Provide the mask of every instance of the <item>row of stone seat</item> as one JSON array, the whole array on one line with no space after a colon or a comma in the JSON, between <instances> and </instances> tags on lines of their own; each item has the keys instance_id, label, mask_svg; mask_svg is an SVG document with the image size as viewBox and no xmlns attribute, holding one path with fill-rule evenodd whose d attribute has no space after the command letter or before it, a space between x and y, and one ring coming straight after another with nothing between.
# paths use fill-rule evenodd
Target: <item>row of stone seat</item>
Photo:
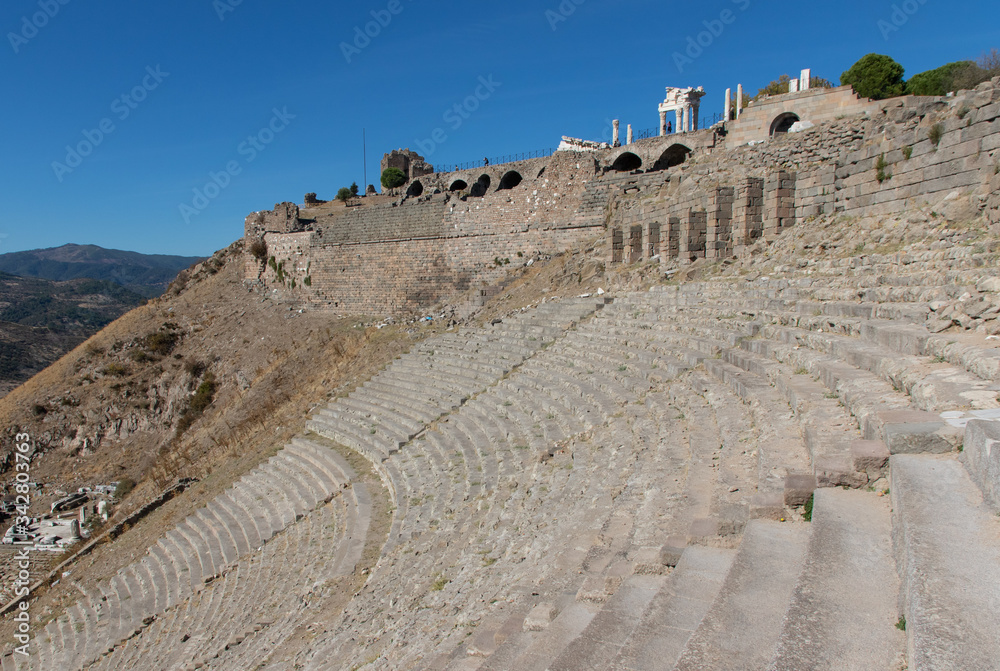
<instances>
[{"instance_id":1,"label":"row of stone seat","mask_svg":"<svg viewBox=\"0 0 1000 671\"><path fill-rule=\"evenodd\" d=\"M348 480L345 470L346 463L329 449L315 444L297 443L289 446L242 478L229 489L160 538L140 560L127 567L79 601L62 616L49 623L39 635L37 660L41 668L77 668L97 658L168 609L197 593L242 557L254 551L280 531L328 499Z\"/></svg>"},{"instance_id":2,"label":"row of stone seat","mask_svg":"<svg viewBox=\"0 0 1000 671\"><path fill-rule=\"evenodd\" d=\"M318 412L308 424L310 429L361 453L373 461L381 462L419 434L427 424L460 406L472 395L493 383L555 338L567 326L589 315L603 302L596 299L570 299L550 302L533 311L517 315L479 331L441 335L417 346L347 398L337 400Z\"/></svg>"},{"instance_id":3,"label":"row of stone seat","mask_svg":"<svg viewBox=\"0 0 1000 671\"><path fill-rule=\"evenodd\" d=\"M497 593L519 582L509 569L484 572L475 560L457 562L434 551L442 546L464 548L464 542L447 539L470 534L470 529L489 530L488 545L494 549L530 530L531 548L566 548L566 541L556 536L546 543L546 534L571 534L570 519L578 519L577 527L591 527L610 517L613 506L602 502L599 513L592 505L570 506L584 492L603 492L604 484L617 480L617 473L606 473L609 463L592 463L586 469L578 465L575 448L572 469L549 472L529 496L518 484L541 475L557 445L571 446L586 431L608 431L603 425L625 400L608 392L607 380L614 380L614 393L627 392L637 399L651 389L645 377L625 375L619 369L626 356L637 356L645 350L621 345L617 359L583 348L575 336L592 325L593 319L530 360L504 380L474 398L423 436L390 457L383 465L401 476L396 486L401 502L407 502L400 528L407 536L399 541L395 552L411 553L401 566L392 561L383 566L388 573L405 570L405 574L385 579L393 585L412 585L412 591L395 590L400 604L397 618L409 618L402 604L425 595L426 577L435 575L443 565L472 566L473 590L461 575L447 576L453 581L441 591L450 592L451 584L472 609L480 602L473 595ZM348 655L358 632L353 629L315 656ZM550 522L542 500L565 501L568 518L558 525ZM636 466L629 444L617 458L629 462L629 472ZM540 582L539 567L525 566L524 578ZM580 551L568 548L556 556L578 556ZM426 611L422 613L421 626L431 629ZM587 557L586 550L568 565L574 566ZM447 650L449 642L436 641L436 647ZM647 529L644 537L663 539ZM594 576L603 586L603 569ZM649 425L660 425L659 417ZM458 635L455 645L464 643Z\"/></svg>"},{"instance_id":4,"label":"row of stone seat","mask_svg":"<svg viewBox=\"0 0 1000 671\"><path fill-rule=\"evenodd\" d=\"M897 544L912 668L994 668L989 645L962 646L956 643L965 636L963 621L989 619L987 601L997 596L975 589L974 584L997 584L992 577L1000 567L997 543L986 541L982 531L995 522L987 502L952 453L944 456L895 454L891 469L895 533L905 541ZM773 359L769 362L726 351L723 358L749 371L765 369L778 386L792 387L787 365L782 373L773 366L774 361L810 366L831 392L837 392L870 436L883 439L894 452L950 452L962 442L961 425L949 426L938 417L912 414L913 407L937 412L947 409L988 416L995 407L997 388L981 379L991 379L989 366L979 366L987 375L975 376L961 366L916 357L931 338L912 325L872 322L861 324L858 338L765 325L762 334L766 337L781 337L786 346L776 347L767 340L744 340L741 348ZM877 651L903 650L903 643L889 644L895 594L891 590L849 612L843 604L823 603L816 594L820 561L808 562L782 626L782 636L770 668L795 669L813 659L837 660L838 668L894 668L899 661ZM881 574L895 576L895 565L884 558L891 556L889 513L883 512L879 530L840 530L853 535L857 547L880 548ZM822 631L806 624L818 619L817 606L833 611L821 613L826 627L859 619L859 614L879 623L875 628L837 635L862 644L844 650ZM864 572L849 560L861 552L839 550L843 566L831 564L841 573L825 587L845 594L872 593L848 588L849 577ZM710 662L711 654L719 654L722 642L706 635L701 648L688 654L678 668L732 668ZM948 547L974 547L975 560L958 571L941 561ZM816 514L835 505L830 499L838 494L825 490L817 493ZM996 354L980 348L977 359L989 361ZM949 575L949 580L927 582L925 575ZM863 660L851 666L846 651ZM816 537L820 529L814 526L812 543L824 546ZM984 630L979 632L987 641L996 634ZM865 520L861 514L839 518ZM732 648L727 648L728 665L732 663ZM827 551L821 564L830 565ZM919 422L934 419L930 427Z\"/></svg>"},{"instance_id":5,"label":"row of stone seat","mask_svg":"<svg viewBox=\"0 0 1000 671\"><path fill-rule=\"evenodd\" d=\"M161 614L139 635L123 642L101 660L97 668L116 669L139 668L188 668L202 664L218 665L224 663L237 668L251 668L266 658L272 645L261 645L261 641L280 642L298 625L301 613L308 603L330 597L324 585L335 577L351 575L361 555L371 517L371 502L365 485L355 482L327 505L316 509L274 538L259 551L246 556L203 590L177 606Z\"/></svg>"},{"instance_id":6,"label":"row of stone seat","mask_svg":"<svg viewBox=\"0 0 1000 671\"><path fill-rule=\"evenodd\" d=\"M699 669L764 668L770 661L785 669L801 668L805 660L828 659L848 662L839 668L891 668L877 665L902 651L900 634L894 627L894 574L888 532L888 510L882 505L881 542L870 543L871 529L856 528L825 530L826 519L842 522L859 513L864 522L880 501L871 494L823 490L817 497L812 535L801 525L784 525L763 521L752 521L738 553L694 547L686 549L676 572L668 578L632 575L597 614L593 614L560 654L543 665L488 666L482 668L602 668L621 669L666 668ZM705 360L709 371L730 383L736 393L774 415L791 406L805 422L807 440L815 452L823 444L839 442L817 433L831 424L845 424L843 411L830 418L832 400L820 395L815 382L776 369L779 364L737 357L739 350L721 349L722 360ZM879 606L862 616L848 612L837 599L849 578L864 575L868 598ZM860 642L854 655L840 654L836 647L852 637ZM817 611L843 617L818 628L813 621ZM851 516L826 509L855 506ZM849 559L862 555L853 562L829 564L830 557ZM785 384L772 389L770 379L781 380L784 372ZM855 497L846 503L830 497ZM862 660L852 667L851 658Z\"/></svg>"}]
</instances>

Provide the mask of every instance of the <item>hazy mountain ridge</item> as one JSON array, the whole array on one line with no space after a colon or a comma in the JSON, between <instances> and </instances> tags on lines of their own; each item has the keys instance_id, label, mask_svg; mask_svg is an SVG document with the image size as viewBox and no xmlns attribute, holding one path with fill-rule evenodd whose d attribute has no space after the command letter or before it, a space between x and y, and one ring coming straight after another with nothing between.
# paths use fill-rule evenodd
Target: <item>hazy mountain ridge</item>
<instances>
[{"instance_id":1,"label":"hazy mountain ridge","mask_svg":"<svg viewBox=\"0 0 1000 671\"><path fill-rule=\"evenodd\" d=\"M126 251L105 249L95 245L66 244L60 247L0 254L0 272L60 282L83 279L103 280L123 286L135 293L151 298L160 295L181 270L201 261L205 258L167 255L150 255Z\"/></svg>"}]
</instances>

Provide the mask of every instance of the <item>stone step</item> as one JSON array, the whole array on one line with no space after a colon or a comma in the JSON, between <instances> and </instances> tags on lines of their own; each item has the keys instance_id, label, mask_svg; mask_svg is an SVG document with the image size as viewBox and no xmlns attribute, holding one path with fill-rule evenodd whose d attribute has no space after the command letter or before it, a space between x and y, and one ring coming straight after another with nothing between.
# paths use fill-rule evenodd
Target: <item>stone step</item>
<instances>
[{"instance_id":1,"label":"stone step","mask_svg":"<svg viewBox=\"0 0 1000 671\"><path fill-rule=\"evenodd\" d=\"M808 524L752 520L747 526L733 565L720 591L701 624L690 639L676 666L676 671L731 671L735 669L764 669L771 660L795 586L795 582L803 567L809 535Z\"/></svg>"},{"instance_id":2,"label":"stone step","mask_svg":"<svg viewBox=\"0 0 1000 671\"><path fill-rule=\"evenodd\" d=\"M878 344L868 343L844 336L818 333L801 336L797 339L813 348L835 356L860 369L870 371L911 396L914 405L921 410L938 412L956 410L980 410L1000 407L997 397L1000 390L1000 384L982 379L950 363L934 362L927 357L902 354ZM787 343L795 334L782 336Z\"/></svg>"},{"instance_id":3,"label":"stone step","mask_svg":"<svg viewBox=\"0 0 1000 671\"><path fill-rule=\"evenodd\" d=\"M736 555L734 550L689 546L684 550L676 567L635 625L634 629L628 637L618 643L620 649L607 668L611 671L652 671L660 669L672 669L681 656L689 639L700 624L719 593Z\"/></svg>"},{"instance_id":4,"label":"stone step","mask_svg":"<svg viewBox=\"0 0 1000 671\"><path fill-rule=\"evenodd\" d=\"M573 671L586 668L608 668L608 664L617 656L633 632L638 622L666 581L667 577L651 575L634 575L627 578L580 635L547 667L551 671Z\"/></svg>"},{"instance_id":5,"label":"stone step","mask_svg":"<svg viewBox=\"0 0 1000 671\"><path fill-rule=\"evenodd\" d=\"M906 631L909 669L913 671L976 669L995 671L1000 669L1000 633L996 626L996 613L1000 598L1000 522L995 509L984 503L982 493L959 461L951 456L924 455L894 455L891 460L891 486L894 543L901 580L901 600Z\"/></svg>"},{"instance_id":6,"label":"stone step","mask_svg":"<svg viewBox=\"0 0 1000 671\"><path fill-rule=\"evenodd\" d=\"M758 448L758 489L762 511L771 510L763 515L778 518L782 505L796 506L804 503L802 492L805 487L807 497L815 486L810 459L801 430L788 404L770 384L759 376L720 360L705 360L704 365L707 372L730 387L750 408L763 439ZM779 497L780 500L764 501L770 497Z\"/></svg>"},{"instance_id":7,"label":"stone step","mask_svg":"<svg viewBox=\"0 0 1000 671\"><path fill-rule=\"evenodd\" d=\"M573 641L583 632L596 616L599 609L596 605L583 602L569 601L543 631L531 632L526 635L513 637L504 644L508 651L498 650L498 654L490 657L481 667L485 671L500 671L504 669L516 669L520 671L546 671L553 660ZM509 663L499 664L503 659L513 657ZM503 653L509 651L507 655Z\"/></svg>"},{"instance_id":8,"label":"stone step","mask_svg":"<svg viewBox=\"0 0 1000 671\"><path fill-rule=\"evenodd\" d=\"M887 449L881 461L869 459L869 452L859 453L858 442L861 438L856 422L824 386L807 375L796 374L790 367L767 358L753 354L756 344L761 341L749 340L743 342L741 350L727 350L722 353L723 360L749 372L768 378L788 403L798 419L819 487L838 486L862 487L882 476L888 459Z\"/></svg>"},{"instance_id":9,"label":"stone step","mask_svg":"<svg viewBox=\"0 0 1000 671\"><path fill-rule=\"evenodd\" d=\"M905 635L895 627L898 617L899 578L893 555L889 501L872 493L834 489L816 490L812 516L812 528L805 565L786 616L776 654L768 671L799 671L803 669L834 671L897 671L905 655Z\"/></svg>"},{"instance_id":10,"label":"stone step","mask_svg":"<svg viewBox=\"0 0 1000 671\"><path fill-rule=\"evenodd\" d=\"M859 423L863 437L867 440L881 440L892 453L951 453L961 442L962 431L938 414L913 410L908 397L897 390L889 383L870 372L861 370L838 359L797 345L765 340L755 341L754 350L801 368L807 373L818 376L827 388L838 395Z\"/></svg>"}]
</instances>

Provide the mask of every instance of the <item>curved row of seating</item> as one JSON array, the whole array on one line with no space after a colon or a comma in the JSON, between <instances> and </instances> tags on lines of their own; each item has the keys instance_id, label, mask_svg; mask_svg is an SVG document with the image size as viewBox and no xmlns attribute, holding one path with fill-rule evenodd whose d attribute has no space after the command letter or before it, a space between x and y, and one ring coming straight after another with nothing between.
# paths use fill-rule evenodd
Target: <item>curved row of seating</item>
<instances>
[{"instance_id":1,"label":"curved row of seating","mask_svg":"<svg viewBox=\"0 0 1000 671\"><path fill-rule=\"evenodd\" d=\"M330 597L328 583L339 577L352 575L363 551L371 514L371 502L366 487L359 482L339 490L330 503L312 511L273 538L258 551L244 557L199 593L161 614L138 635L120 644L102 658L95 668L116 669L141 668L190 668L202 665L229 665L235 668L251 668L266 660L268 652L298 625L301 611ZM294 444L305 446L309 442L298 438Z\"/></svg>"},{"instance_id":2,"label":"curved row of seating","mask_svg":"<svg viewBox=\"0 0 1000 671\"><path fill-rule=\"evenodd\" d=\"M350 469L341 457L325 446L296 441L240 479L232 487L162 536L142 558L118 572L68 609L65 614L51 621L36 637L37 655L27 660L13 659L40 668L83 668L117 647L121 641L131 640L164 612L200 594L204 587L227 573L241 558L255 552L277 534L329 500L350 478Z\"/></svg>"},{"instance_id":3,"label":"curved row of seating","mask_svg":"<svg viewBox=\"0 0 1000 671\"><path fill-rule=\"evenodd\" d=\"M593 614L639 566L664 571L660 549L673 537L687 538L696 519L710 516L725 506L711 492L721 473L708 453L698 460L697 484L685 474L692 451L719 450L721 439L690 443L676 419L681 411L663 389L689 366L664 351L636 325L632 336L604 343L592 336L605 331L619 309L611 305L529 360L382 463L393 478L399 500L407 502L398 525L404 537L384 558L367 587L355 600L331 640L295 663L322 667L327 659L379 658L375 669L445 664L452 657L464 664L499 652L495 633L524 618L526 604L545 597L562 603L569 593L570 612ZM572 639L567 633L558 645L521 641L533 651L544 645L550 659ZM711 416L713 411L690 389L684 399ZM709 495L697 505L687 505L684 497L698 498L707 484ZM416 630L429 633L418 642L402 633ZM377 636L378 631L401 632L391 640ZM742 419L742 408L732 401L728 408ZM392 608L376 607L391 593ZM745 496L757 486L744 477ZM472 623L479 623L471 642L466 635ZM728 475L728 482L737 482L740 476Z\"/></svg>"}]
</instances>

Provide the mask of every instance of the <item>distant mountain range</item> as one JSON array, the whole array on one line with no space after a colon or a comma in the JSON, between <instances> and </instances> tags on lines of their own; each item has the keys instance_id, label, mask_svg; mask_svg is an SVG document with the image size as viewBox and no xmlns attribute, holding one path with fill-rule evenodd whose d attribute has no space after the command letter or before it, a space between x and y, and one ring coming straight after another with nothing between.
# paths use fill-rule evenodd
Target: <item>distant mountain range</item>
<instances>
[{"instance_id":1,"label":"distant mountain range","mask_svg":"<svg viewBox=\"0 0 1000 671\"><path fill-rule=\"evenodd\" d=\"M102 248L97 246L69 244L56 248L0 254L0 396L4 395L58 359L98 330L128 311L163 293L179 271L203 260L203 258L144 254Z\"/></svg>"},{"instance_id":2,"label":"distant mountain range","mask_svg":"<svg viewBox=\"0 0 1000 671\"><path fill-rule=\"evenodd\" d=\"M148 298L159 296L181 270L201 261L205 258L159 255L147 255L134 252L104 249L98 246L68 244L61 247L0 254L0 272L26 277L38 278L61 282L80 279L102 280L117 284Z\"/></svg>"}]
</instances>

